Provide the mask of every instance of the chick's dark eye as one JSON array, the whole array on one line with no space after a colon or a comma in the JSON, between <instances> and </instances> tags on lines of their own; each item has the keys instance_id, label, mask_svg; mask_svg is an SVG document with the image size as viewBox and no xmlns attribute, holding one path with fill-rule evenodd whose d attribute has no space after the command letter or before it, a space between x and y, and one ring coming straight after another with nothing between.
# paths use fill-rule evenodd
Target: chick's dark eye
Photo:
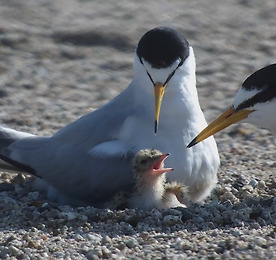
<instances>
[{"instance_id":1,"label":"chick's dark eye","mask_svg":"<svg viewBox=\"0 0 276 260\"><path fill-rule=\"evenodd\" d=\"M140 163L142 164L146 164L147 162L147 160L146 159L142 159Z\"/></svg>"}]
</instances>

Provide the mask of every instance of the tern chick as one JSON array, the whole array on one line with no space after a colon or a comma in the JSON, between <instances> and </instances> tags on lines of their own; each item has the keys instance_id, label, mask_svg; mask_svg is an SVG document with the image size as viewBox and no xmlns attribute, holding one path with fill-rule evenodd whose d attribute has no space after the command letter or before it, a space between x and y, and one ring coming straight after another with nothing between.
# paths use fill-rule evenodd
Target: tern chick
<instances>
[{"instance_id":1,"label":"tern chick","mask_svg":"<svg viewBox=\"0 0 276 260\"><path fill-rule=\"evenodd\" d=\"M161 209L176 207L186 207L185 203L189 202L189 198L188 189L181 183L174 182L166 183L166 173L174 170L171 168L165 168L164 163L165 160L170 154L165 154L155 149L143 149L136 154L133 162L135 185L135 189L131 194L119 192L110 202L106 203L104 207L115 209L119 209L127 207L130 208L137 208L145 210L149 210L154 208Z\"/></svg>"}]
</instances>

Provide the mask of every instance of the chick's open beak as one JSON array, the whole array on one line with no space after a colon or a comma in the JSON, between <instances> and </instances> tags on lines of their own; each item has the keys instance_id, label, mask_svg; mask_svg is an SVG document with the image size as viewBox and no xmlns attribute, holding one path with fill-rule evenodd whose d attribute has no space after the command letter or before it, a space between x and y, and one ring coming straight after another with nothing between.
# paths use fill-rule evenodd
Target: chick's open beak
<instances>
[{"instance_id":1,"label":"chick's open beak","mask_svg":"<svg viewBox=\"0 0 276 260\"><path fill-rule=\"evenodd\" d=\"M154 129L156 135L156 132L157 134L159 119L161 106L164 94L166 87L167 86L160 83L158 83L154 85L155 97L155 131Z\"/></svg>"},{"instance_id":2,"label":"chick's open beak","mask_svg":"<svg viewBox=\"0 0 276 260\"><path fill-rule=\"evenodd\" d=\"M153 173L154 175L158 175L162 174L166 172L173 171L173 168L167 168L164 166L164 162L170 155L168 152L167 154L163 154L157 157L157 158L153 166Z\"/></svg>"},{"instance_id":3,"label":"chick's open beak","mask_svg":"<svg viewBox=\"0 0 276 260\"><path fill-rule=\"evenodd\" d=\"M248 117L249 114L255 110L243 110L235 111L235 110L232 106L227 110L211 123L203 130L189 143L187 147L189 148L200 142L204 140L210 136L237 122Z\"/></svg>"}]
</instances>

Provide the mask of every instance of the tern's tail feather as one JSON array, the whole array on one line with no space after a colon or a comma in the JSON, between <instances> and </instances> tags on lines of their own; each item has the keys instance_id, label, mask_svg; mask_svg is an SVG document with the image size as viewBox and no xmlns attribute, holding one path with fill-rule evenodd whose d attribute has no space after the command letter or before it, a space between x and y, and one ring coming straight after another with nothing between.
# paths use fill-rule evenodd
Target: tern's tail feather
<instances>
[{"instance_id":1,"label":"tern's tail feather","mask_svg":"<svg viewBox=\"0 0 276 260\"><path fill-rule=\"evenodd\" d=\"M11 158L10 155L11 152L9 148L12 144L24 138L33 136L34 135L22 132L21 132L11 129L3 127L0 127L0 169L12 171L17 171L28 172L32 174L35 174L32 168L29 167Z\"/></svg>"}]
</instances>

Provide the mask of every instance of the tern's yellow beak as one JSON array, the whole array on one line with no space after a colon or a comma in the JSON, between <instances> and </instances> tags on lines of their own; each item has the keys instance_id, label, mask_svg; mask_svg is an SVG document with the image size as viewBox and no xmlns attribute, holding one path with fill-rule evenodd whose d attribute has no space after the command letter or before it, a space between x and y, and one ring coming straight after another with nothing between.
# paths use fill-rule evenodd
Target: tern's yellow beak
<instances>
[{"instance_id":1,"label":"tern's yellow beak","mask_svg":"<svg viewBox=\"0 0 276 260\"><path fill-rule=\"evenodd\" d=\"M189 148L211 136L229 126L243 119L247 118L247 117L250 113L254 111L255 110L241 110L236 112L233 107L231 107L227 110L211 123L203 130L189 143L187 147Z\"/></svg>"},{"instance_id":2,"label":"tern's yellow beak","mask_svg":"<svg viewBox=\"0 0 276 260\"><path fill-rule=\"evenodd\" d=\"M167 86L160 83L158 83L154 85L155 97L155 134L157 133L159 120L160 110L163 98L163 97L166 87Z\"/></svg>"}]
</instances>

